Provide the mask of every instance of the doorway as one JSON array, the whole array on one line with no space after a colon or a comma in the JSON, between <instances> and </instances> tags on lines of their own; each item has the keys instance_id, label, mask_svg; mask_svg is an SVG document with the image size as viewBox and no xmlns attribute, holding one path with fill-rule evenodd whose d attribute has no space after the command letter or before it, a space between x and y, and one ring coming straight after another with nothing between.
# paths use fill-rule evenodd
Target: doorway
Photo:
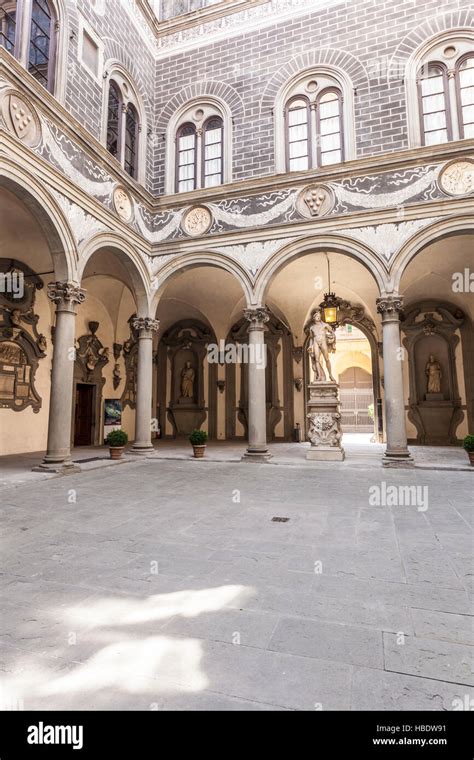
<instances>
[{"instance_id":1,"label":"doorway","mask_svg":"<svg viewBox=\"0 0 474 760\"><path fill-rule=\"evenodd\" d=\"M91 384L77 383L76 388L76 394L74 432L74 446L89 446L92 444L94 397L94 385Z\"/></svg>"},{"instance_id":2,"label":"doorway","mask_svg":"<svg viewBox=\"0 0 474 760\"><path fill-rule=\"evenodd\" d=\"M352 366L341 373L339 377L342 424L343 432L350 433L372 433L374 429L373 415L374 411L373 379L371 374L360 367Z\"/></svg>"}]
</instances>

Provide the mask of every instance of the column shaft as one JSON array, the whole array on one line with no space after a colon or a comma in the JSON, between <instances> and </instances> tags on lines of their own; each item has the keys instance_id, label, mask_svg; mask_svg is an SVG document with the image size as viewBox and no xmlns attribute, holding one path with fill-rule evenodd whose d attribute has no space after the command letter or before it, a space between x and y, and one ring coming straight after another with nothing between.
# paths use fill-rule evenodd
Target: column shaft
<instances>
[{"instance_id":1,"label":"column shaft","mask_svg":"<svg viewBox=\"0 0 474 760\"><path fill-rule=\"evenodd\" d=\"M150 318L136 318L133 323L134 329L138 330L138 349L137 372L136 405L135 438L132 450L136 453L146 453L153 448L151 440L152 398L153 376L153 333L159 329L159 322Z\"/></svg>"},{"instance_id":2,"label":"column shaft","mask_svg":"<svg viewBox=\"0 0 474 760\"><path fill-rule=\"evenodd\" d=\"M248 447L244 458L249 461L264 461L270 458L268 451L266 436L266 349L264 339L265 324L269 319L269 314L264 307L245 311L245 317L250 321L249 333L248 397Z\"/></svg>"}]
</instances>

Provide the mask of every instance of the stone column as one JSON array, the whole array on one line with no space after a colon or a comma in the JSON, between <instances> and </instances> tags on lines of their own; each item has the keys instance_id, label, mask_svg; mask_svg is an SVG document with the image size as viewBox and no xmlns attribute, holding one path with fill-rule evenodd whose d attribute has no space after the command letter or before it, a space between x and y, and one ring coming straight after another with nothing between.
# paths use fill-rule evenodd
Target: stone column
<instances>
[{"instance_id":1,"label":"stone column","mask_svg":"<svg viewBox=\"0 0 474 760\"><path fill-rule=\"evenodd\" d=\"M377 299L377 310L382 317L384 374L384 394L387 444L383 464L387 466L406 466L413 463L407 445L403 380L403 358L404 352L400 340L400 314L403 304L403 299L398 296L386 296Z\"/></svg>"},{"instance_id":2,"label":"stone column","mask_svg":"<svg viewBox=\"0 0 474 760\"><path fill-rule=\"evenodd\" d=\"M84 302L86 293L74 283L66 282L56 282L48 284L48 296L56 305L56 320L54 332L54 349L52 367L47 449L42 465L35 469L59 471L76 469L71 462L71 432L73 408L73 384L75 353L75 306Z\"/></svg>"},{"instance_id":3,"label":"stone column","mask_svg":"<svg viewBox=\"0 0 474 760\"><path fill-rule=\"evenodd\" d=\"M136 405L135 438L131 453L145 454L154 449L151 440L152 398L153 376L153 333L159 330L159 321L146 317L136 317L133 321L133 328L138 331L138 349L137 372Z\"/></svg>"},{"instance_id":4,"label":"stone column","mask_svg":"<svg viewBox=\"0 0 474 760\"><path fill-rule=\"evenodd\" d=\"M265 461L271 457L268 451L266 437L266 365L267 361L266 348L264 340L265 324L269 321L270 315L265 307L258 307L253 309L246 309L243 314L249 322L249 354L248 377L248 447L243 459L247 461L255 461L260 462Z\"/></svg>"}]
</instances>

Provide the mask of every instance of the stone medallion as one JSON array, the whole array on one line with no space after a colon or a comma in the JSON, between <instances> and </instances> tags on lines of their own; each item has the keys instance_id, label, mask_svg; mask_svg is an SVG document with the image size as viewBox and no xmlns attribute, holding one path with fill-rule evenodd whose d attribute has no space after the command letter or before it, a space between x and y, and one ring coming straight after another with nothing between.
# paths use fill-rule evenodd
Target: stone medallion
<instances>
[{"instance_id":1,"label":"stone medallion","mask_svg":"<svg viewBox=\"0 0 474 760\"><path fill-rule=\"evenodd\" d=\"M126 189L121 186L116 186L113 192L113 204L117 214L124 222L129 223L133 217L133 203L131 197Z\"/></svg>"},{"instance_id":2,"label":"stone medallion","mask_svg":"<svg viewBox=\"0 0 474 760\"><path fill-rule=\"evenodd\" d=\"M39 118L33 106L26 100L24 96L9 90L2 99L1 108L3 118L8 129L19 139L30 147L34 147L39 143L41 136L41 127Z\"/></svg>"},{"instance_id":3,"label":"stone medallion","mask_svg":"<svg viewBox=\"0 0 474 760\"><path fill-rule=\"evenodd\" d=\"M328 214L334 206L334 196L332 191L329 187L322 185L314 185L305 188L299 195L297 201L297 206L298 210L303 216L310 217L319 217Z\"/></svg>"},{"instance_id":4,"label":"stone medallion","mask_svg":"<svg viewBox=\"0 0 474 760\"><path fill-rule=\"evenodd\" d=\"M192 237L196 236L200 236L206 233L210 228L212 221L212 215L206 206L195 206L185 213L182 223L182 227L185 232Z\"/></svg>"},{"instance_id":5,"label":"stone medallion","mask_svg":"<svg viewBox=\"0 0 474 760\"><path fill-rule=\"evenodd\" d=\"M452 161L445 166L440 173L438 181L442 191L450 195L457 196L465 195L474 192L474 160L469 158Z\"/></svg>"}]
</instances>

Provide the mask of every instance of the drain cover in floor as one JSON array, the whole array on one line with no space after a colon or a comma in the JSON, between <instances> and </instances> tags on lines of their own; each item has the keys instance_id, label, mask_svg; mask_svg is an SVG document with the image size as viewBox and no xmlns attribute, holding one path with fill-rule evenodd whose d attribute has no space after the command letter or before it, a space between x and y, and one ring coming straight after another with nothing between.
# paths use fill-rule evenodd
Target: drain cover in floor
<instances>
[{"instance_id":1,"label":"drain cover in floor","mask_svg":"<svg viewBox=\"0 0 474 760\"><path fill-rule=\"evenodd\" d=\"M288 522L290 518L286 517L273 517L272 520L274 522Z\"/></svg>"}]
</instances>

